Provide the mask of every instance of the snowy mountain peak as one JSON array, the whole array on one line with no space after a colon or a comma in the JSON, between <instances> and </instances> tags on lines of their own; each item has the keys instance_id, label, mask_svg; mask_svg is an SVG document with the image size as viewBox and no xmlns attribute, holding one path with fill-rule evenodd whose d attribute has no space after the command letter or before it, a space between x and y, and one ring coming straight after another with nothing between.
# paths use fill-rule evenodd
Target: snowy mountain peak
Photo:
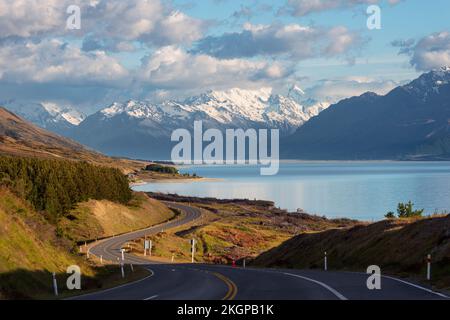
<instances>
[{"instance_id":1,"label":"snowy mountain peak","mask_svg":"<svg viewBox=\"0 0 450 320\"><path fill-rule=\"evenodd\" d=\"M294 85L291 86L288 92L288 98L289 98L297 102L297 103L301 103L305 98L306 94L301 88L294 84Z\"/></svg>"},{"instance_id":2,"label":"snowy mountain peak","mask_svg":"<svg viewBox=\"0 0 450 320\"><path fill-rule=\"evenodd\" d=\"M63 107L55 103L51 102L18 101L16 100L8 100L6 101L0 102L1 105L12 111L22 117L30 121L43 128L50 129L54 131L59 132L64 129L71 126L78 126L86 117L84 114L70 107Z\"/></svg>"},{"instance_id":3,"label":"snowy mountain peak","mask_svg":"<svg viewBox=\"0 0 450 320\"><path fill-rule=\"evenodd\" d=\"M444 66L440 68L423 74L418 78L403 87L406 91L414 95L423 101L427 101L428 97L433 94L439 93L440 88L444 85L450 84L450 67Z\"/></svg>"},{"instance_id":4,"label":"snowy mountain peak","mask_svg":"<svg viewBox=\"0 0 450 320\"><path fill-rule=\"evenodd\" d=\"M42 106L48 113L54 117L55 121L60 121L63 119L73 125L78 126L86 117L85 115L78 111L69 107L63 108L54 103L48 102L42 102L41 104Z\"/></svg>"},{"instance_id":5,"label":"snowy mountain peak","mask_svg":"<svg viewBox=\"0 0 450 320\"><path fill-rule=\"evenodd\" d=\"M303 107L300 101L305 98L305 92L295 85L290 92L291 96L274 95L271 88L264 88L253 90L234 88L222 91L211 91L179 101L168 101L158 104L130 100L125 103L115 103L99 112L104 119L111 119L118 115L126 115L133 119L140 121L140 126L148 128L156 128L163 124L166 131L173 126L178 128L185 127L189 128L194 120L203 120L222 128L230 126L238 126L244 128L257 127L280 128L283 134L291 133L329 105L323 105Z\"/></svg>"}]
</instances>

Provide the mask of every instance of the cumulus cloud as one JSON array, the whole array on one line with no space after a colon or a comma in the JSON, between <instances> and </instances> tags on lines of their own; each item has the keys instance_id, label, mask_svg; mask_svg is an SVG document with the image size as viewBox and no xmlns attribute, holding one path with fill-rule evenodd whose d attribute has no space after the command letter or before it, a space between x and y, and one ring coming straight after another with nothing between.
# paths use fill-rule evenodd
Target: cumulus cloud
<instances>
[{"instance_id":1,"label":"cumulus cloud","mask_svg":"<svg viewBox=\"0 0 450 320\"><path fill-rule=\"evenodd\" d=\"M37 42L27 41L10 42L0 47L0 81L11 83L24 83L28 82L43 83L64 83L74 85L83 85L96 83L104 85L116 82L121 82L128 76L128 72L119 62L102 51L98 51L86 53L76 47L71 46L59 40L51 39Z\"/></svg>"},{"instance_id":2,"label":"cumulus cloud","mask_svg":"<svg viewBox=\"0 0 450 320\"><path fill-rule=\"evenodd\" d=\"M231 86L247 85L250 83L268 80L275 80L284 77L287 73L280 64L261 61L254 61L239 59L220 59L204 54L195 54L189 53L179 47L172 46L168 46L160 49L143 59L143 63L139 77L141 81L161 89L174 89L213 88L219 88L223 86Z\"/></svg>"},{"instance_id":3,"label":"cumulus cloud","mask_svg":"<svg viewBox=\"0 0 450 320\"><path fill-rule=\"evenodd\" d=\"M282 24L264 25L254 25L246 22L242 32L230 33L219 36L209 36L197 42L192 52L206 54L223 59L262 56L269 56L284 55L298 59L305 59L313 57L324 56L328 57L340 55L347 53L353 48L359 47L364 41L359 34L351 31L344 27L340 26L329 28L324 28L308 26L303 26L298 24L280 25Z\"/></svg>"},{"instance_id":4,"label":"cumulus cloud","mask_svg":"<svg viewBox=\"0 0 450 320\"><path fill-rule=\"evenodd\" d=\"M202 20L196 19L173 9L167 3L163 3L159 0L98 0L94 1L72 0L49 0L43 1L17 0L13 1L7 0L0 0L0 38L17 37L61 36L88 37L85 48L95 50L103 48L113 49L119 46L125 46L126 42L139 41L148 45L161 45L189 43L200 38L206 25ZM77 31L71 30L66 30L66 20L69 16L66 12L68 5L78 5L81 9L81 30ZM107 43L102 42L106 37Z\"/></svg>"},{"instance_id":5,"label":"cumulus cloud","mask_svg":"<svg viewBox=\"0 0 450 320\"><path fill-rule=\"evenodd\" d=\"M342 9L354 7L360 5L367 4L365 5L378 4L384 2L388 2L391 6L398 3L404 0L388 0L384 1L380 0L288 0L287 2L279 11L280 14L289 14L295 16L304 16L312 13L330 10L338 9Z\"/></svg>"},{"instance_id":6,"label":"cumulus cloud","mask_svg":"<svg viewBox=\"0 0 450 320\"><path fill-rule=\"evenodd\" d=\"M401 41L403 40L394 41L392 45L400 48L399 54L406 54L411 56L410 63L419 71L427 71L441 67L450 65L450 32L446 31L442 31L423 37L416 42L413 40Z\"/></svg>"}]
</instances>

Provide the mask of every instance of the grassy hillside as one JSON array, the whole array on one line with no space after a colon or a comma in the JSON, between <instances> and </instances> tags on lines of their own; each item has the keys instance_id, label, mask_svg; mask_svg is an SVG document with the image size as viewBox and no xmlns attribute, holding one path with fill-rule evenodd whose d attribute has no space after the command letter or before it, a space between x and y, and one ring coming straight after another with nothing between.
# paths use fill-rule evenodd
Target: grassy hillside
<instances>
[{"instance_id":1,"label":"grassy hillside","mask_svg":"<svg viewBox=\"0 0 450 320\"><path fill-rule=\"evenodd\" d=\"M44 220L41 215L36 213L33 208L4 188L0 188L0 298L29 297L44 291L51 292L51 272L63 273L68 266L75 264L82 266L84 273L90 277L94 271L77 256L70 254L70 248L67 243L55 236L55 228Z\"/></svg>"},{"instance_id":2,"label":"grassy hillside","mask_svg":"<svg viewBox=\"0 0 450 320\"><path fill-rule=\"evenodd\" d=\"M423 279L425 274L425 259L428 254L432 253L433 267L433 278L438 286L450 288L450 216L418 219L403 219L387 220L364 226L364 225L338 230L332 230L311 234L301 234L285 242L281 245L260 255L254 262L254 265L274 267L303 268L323 268L323 252L327 251L330 269L355 270L363 271L370 265L379 265L383 272L396 274Z\"/></svg>"},{"instance_id":3,"label":"grassy hillside","mask_svg":"<svg viewBox=\"0 0 450 320\"><path fill-rule=\"evenodd\" d=\"M67 238L77 241L89 240L111 236L143 228L161 223L170 219L174 216L174 212L162 203L156 200L149 198L145 193L134 193L133 198L128 205L120 204L105 200L91 200L87 202L81 203L74 209L58 224L61 231Z\"/></svg>"}]
</instances>

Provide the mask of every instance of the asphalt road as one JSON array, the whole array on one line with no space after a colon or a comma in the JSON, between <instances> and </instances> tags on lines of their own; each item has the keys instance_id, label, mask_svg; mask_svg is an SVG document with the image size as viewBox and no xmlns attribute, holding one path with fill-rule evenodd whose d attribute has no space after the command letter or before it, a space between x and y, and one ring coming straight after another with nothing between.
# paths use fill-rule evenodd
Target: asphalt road
<instances>
[{"instance_id":1,"label":"asphalt road","mask_svg":"<svg viewBox=\"0 0 450 320\"><path fill-rule=\"evenodd\" d=\"M423 287L399 279L383 276L381 280L381 290L368 290L366 283L368 275L364 273L305 270L260 269L200 264L163 264L147 260L133 255L125 254L125 267L126 273L131 271L129 264L137 264L142 265L150 271L151 275L142 280L111 289L74 298L84 300L222 300L377 300L424 300L449 299L446 296ZM104 240L95 245L90 249L90 253L107 260L117 262L121 257L120 250L123 244L134 239L153 234L191 222L201 217L201 213L198 209L184 205L172 203L169 205L185 212L184 217L158 226Z\"/></svg>"}]
</instances>

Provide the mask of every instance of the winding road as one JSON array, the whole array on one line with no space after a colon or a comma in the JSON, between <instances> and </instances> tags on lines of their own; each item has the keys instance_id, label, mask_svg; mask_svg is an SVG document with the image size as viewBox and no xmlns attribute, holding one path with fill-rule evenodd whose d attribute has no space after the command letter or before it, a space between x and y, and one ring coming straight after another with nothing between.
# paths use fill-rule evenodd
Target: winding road
<instances>
[{"instance_id":1,"label":"winding road","mask_svg":"<svg viewBox=\"0 0 450 320\"><path fill-rule=\"evenodd\" d=\"M260 269L200 264L164 264L147 260L131 254L125 254L125 268L128 273L131 267L126 264L137 264L141 265L150 271L150 275L141 280L110 289L73 298L80 300L234 300L380 300L412 300L449 299L444 295L433 291L421 286L384 275L381 280L381 290L368 290L366 283L368 275L364 273L305 270ZM182 217L163 224L146 229L106 239L95 243L90 249L90 253L116 263L121 257L120 249L126 242L195 221L201 217L201 211L196 208L176 203L167 203L171 207L180 210L186 213Z\"/></svg>"}]
</instances>

